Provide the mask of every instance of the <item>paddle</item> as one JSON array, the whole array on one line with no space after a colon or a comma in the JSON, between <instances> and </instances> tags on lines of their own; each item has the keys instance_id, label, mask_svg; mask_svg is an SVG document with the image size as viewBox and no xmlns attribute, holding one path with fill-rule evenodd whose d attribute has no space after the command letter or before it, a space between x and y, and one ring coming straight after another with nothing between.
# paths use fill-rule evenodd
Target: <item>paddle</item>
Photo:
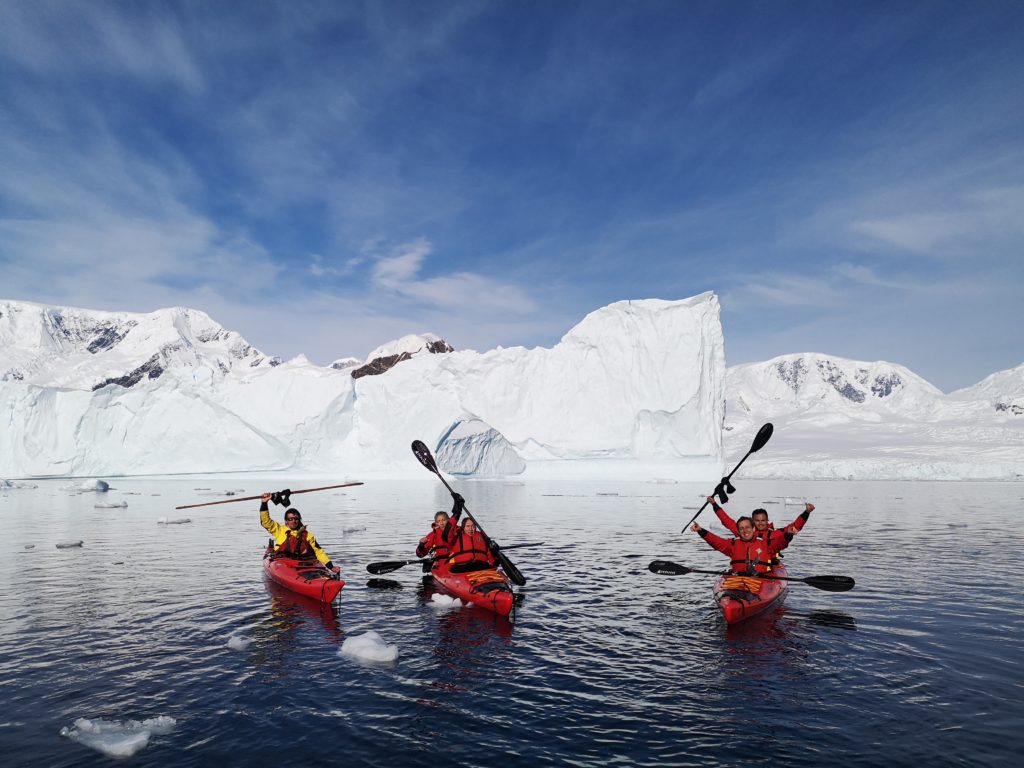
<instances>
[{"instance_id":1,"label":"paddle","mask_svg":"<svg viewBox=\"0 0 1024 768\"><path fill-rule=\"evenodd\" d=\"M221 504L240 502L244 501L261 500L261 495L254 496L233 498L224 500L202 503L178 506L175 507L176 510L186 509ZM362 485L362 482L357 481L336 485L307 489L282 492L289 495L313 492L346 487Z\"/></svg>"},{"instance_id":2,"label":"paddle","mask_svg":"<svg viewBox=\"0 0 1024 768\"><path fill-rule=\"evenodd\" d=\"M422 465L437 476L455 499L455 493L439 471L431 453L425 444L419 440L415 440L411 445L412 451ZM506 555L499 549L496 555L499 562L512 582L518 586L526 585L526 579ZM464 505L463 510L469 519L473 521L477 529L483 537L488 547L491 547L492 542L483 529Z\"/></svg>"},{"instance_id":3,"label":"paddle","mask_svg":"<svg viewBox=\"0 0 1024 768\"><path fill-rule=\"evenodd\" d=\"M400 561L384 561L371 563L366 566L366 569L369 573L377 575L391 572L410 564L434 563L437 558L425 558ZM502 551L510 549L541 545L545 542L527 543L510 545L502 547Z\"/></svg>"},{"instance_id":4,"label":"paddle","mask_svg":"<svg viewBox=\"0 0 1024 768\"><path fill-rule=\"evenodd\" d=\"M843 592L851 590L856 583L853 578L846 576L831 575L815 576L803 578L775 576L768 574L756 574L751 578L792 581L801 582L818 589L833 592ZM716 575L740 575L727 572L691 568L666 560L653 560L647 568L653 573L661 575L683 575L691 573L696 573Z\"/></svg>"},{"instance_id":5,"label":"paddle","mask_svg":"<svg viewBox=\"0 0 1024 768\"><path fill-rule=\"evenodd\" d=\"M734 492L734 490L729 482L731 478L749 456L763 447L771 437L773 432L773 425L770 423L766 423L760 429L754 439L750 449L739 462L736 466L716 487L715 492L721 492L722 502L725 503L727 499L724 491L727 486L729 492ZM709 502L705 501L688 523L684 527L682 530L683 534L697 518Z\"/></svg>"}]
</instances>

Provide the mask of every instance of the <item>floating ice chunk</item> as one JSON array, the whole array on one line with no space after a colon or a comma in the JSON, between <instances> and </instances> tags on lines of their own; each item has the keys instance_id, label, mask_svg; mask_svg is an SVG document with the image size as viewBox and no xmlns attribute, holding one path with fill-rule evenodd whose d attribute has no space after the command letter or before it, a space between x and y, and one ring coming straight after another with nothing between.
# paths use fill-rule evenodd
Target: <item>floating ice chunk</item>
<instances>
[{"instance_id":1,"label":"floating ice chunk","mask_svg":"<svg viewBox=\"0 0 1024 768\"><path fill-rule=\"evenodd\" d=\"M122 500L117 502L102 503L98 503L94 504L94 508L101 509L127 508L128 504L127 501Z\"/></svg>"},{"instance_id":2,"label":"floating ice chunk","mask_svg":"<svg viewBox=\"0 0 1024 768\"><path fill-rule=\"evenodd\" d=\"M252 638L241 635L233 634L227 639L227 645L231 650L242 651L248 648L248 647L252 642Z\"/></svg>"},{"instance_id":3,"label":"floating ice chunk","mask_svg":"<svg viewBox=\"0 0 1024 768\"><path fill-rule=\"evenodd\" d=\"M35 544L25 544L24 547L25 550L30 550L35 548Z\"/></svg>"},{"instance_id":4,"label":"floating ice chunk","mask_svg":"<svg viewBox=\"0 0 1024 768\"><path fill-rule=\"evenodd\" d=\"M78 486L78 490L87 491L105 492L110 489L109 482L99 479L85 481Z\"/></svg>"},{"instance_id":5,"label":"floating ice chunk","mask_svg":"<svg viewBox=\"0 0 1024 768\"><path fill-rule=\"evenodd\" d=\"M435 593L431 595L432 607L451 608L459 608L466 604L460 599L439 593Z\"/></svg>"},{"instance_id":6,"label":"floating ice chunk","mask_svg":"<svg viewBox=\"0 0 1024 768\"><path fill-rule=\"evenodd\" d=\"M157 523L163 525L169 525L184 524L191 523L191 518L183 518L169 519L165 517L160 517L162 518L158 518Z\"/></svg>"},{"instance_id":7,"label":"floating ice chunk","mask_svg":"<svg viewBox=\"0 0 1024 768\"><path fill-rule=\"evenodd\" d=\"M124 722L112 720L78 718L72 727L61 728L60 734L86 746L96 750L109 757L118 758L130 757L146 747L152 735L164 735L171 732L176 723L175 719L167 716L161 716L141 721L131 720Z\"/></svg>"},{"instance_id":8,"label":"floating ice chunk","mask_svg":"<svg viewBox=\"0 0 1024 768\"><path fill-rule=\"evenodd\" d=\"M350 656L364 662L390 663L396 661L398 654L398 645L387 645L376 631L369 631L364 634L350 637L345 639L339 652L340 654Z\"/></svg>"},{"instance_id":9,"label":"floating ice chunk","mask_svg":"<svg viewBox=\"0 0 1024 768\"><path fill-rule=\"evenodd\" d=\"M35 484L13 481L4 479L0 479L0 490L29 489L35 489L39 487Z\"/></svg>"},{"instance_id":10,"label":"floating ice chunk","mask_svg":"<svg viewBox=\"0 0 1024 768\"><path fill-rule=\"evenodd\" d=\"M74 548L83 546L83 540L75 540L73 541L58 542L56 545L56 548L61 549Z\"/></svg>"}]
</instances>

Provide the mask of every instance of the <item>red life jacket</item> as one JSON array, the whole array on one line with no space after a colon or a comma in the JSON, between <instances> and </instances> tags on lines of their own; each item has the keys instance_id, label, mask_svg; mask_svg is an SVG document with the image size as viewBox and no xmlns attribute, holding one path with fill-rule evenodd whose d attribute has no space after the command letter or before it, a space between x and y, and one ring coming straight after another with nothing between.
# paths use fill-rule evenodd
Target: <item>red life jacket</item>
<instances>
[{"instance_id":1,"label":"red life jacket","mask_svg":"<svg viewBox=\"0 0 1024 768\"><path fill-rule=\"evenodd\" d=\"M299 530L298 535L294 536L288 534L284 542L276 548L276 552L283 554L296 559L304 559L316 556L307 540L307 532L304 526Z\"/></svg>"},{"instance_id":2,"label":"red life jacket","mask_svg":"<svg viewBox=\"0 0 1024 768\"><path fill-rule=\"evenodd\" d=\"M418 544L416 550L417 557L425 557L432 549L435 557L440 559L449 557L450 551L448 544L444 537L444 527L451 524L449 523L444 526L440 527L436 524L432 524L432 530L425 538L425 542Z\"/></svg>"},{"instance_id":3,"label":"red life jacket","mask_svg":"<svg viewBox=\"0 0 1024 768\"><path fill-rule=\"evenodd\" d=\"M449 541L451 555L449 562L453 564L482 561L493 565L493 558L482 534L478 531L470 535L460 526Z\"/></svg>"},{"instance_id":4,"label":"red life jacket","mask_svg":"<svg viewBox=\"0 0 1024 768\"><path fill-rule=\"evenodd\" d=\"M752 570L758 573L766 573L771 570L772 558L776 552L766 541L755 536L750 542L745 542L739 538L729 539L730 550L730 562L732 572L740 574L747 573Z\"/></svg>"}]
</instances>

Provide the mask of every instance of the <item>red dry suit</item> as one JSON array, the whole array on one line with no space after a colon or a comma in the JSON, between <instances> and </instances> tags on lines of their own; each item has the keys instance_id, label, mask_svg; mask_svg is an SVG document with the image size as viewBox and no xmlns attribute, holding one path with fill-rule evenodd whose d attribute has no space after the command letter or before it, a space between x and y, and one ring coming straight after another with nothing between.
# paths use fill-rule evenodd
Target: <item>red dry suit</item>
<instances>
[{"instance_id":1,"label":"red dry suit","mask_svg":"<svg viewBox=\"0 0 1024 768\"><path fill-rule=\"evenodd\" d=\"M771 560L778 551L778 544L770 545L763 540L755 537L748 543L739 538L725 539L702 528L697 532L710 546L730 557L730 568L733 573L741 574L758 573L768 573L771 569ZM792 538L791 534L783 533L782 538Z\"/></svg>"},{"instance_id":2,"label":"red dry suit","mask_svg":"<svg viewBox=\"0 0 1024 768\"><path fill-rule=\"evenodd\" d=\"M433 550L433 555L440 560L449 557L450 551L447 540L451 533L451 528L458 527L449 520L442 527L433 522L431 527L431 531L420 541L415 550L417 557L424 557Z\"/></svg>"},{"instance_id":3,"label":"red dry suit","mask_svg":"<svg viewBox=\"0 0 1024 768\"><path fill-rule=\"evenodd\" d=\"M778 552L788 547L793 537L786 538L784 530L776 529L770 520L768 526L763 532L755 530L755 537L766 541L768 545ZM738 536L738 531L736 523L723 508L713 503L713 510L720 521L733 536ZM797 532L801 531L809 518L810 511L804 510L792 523Z\"/></svg>"}]
</instances>

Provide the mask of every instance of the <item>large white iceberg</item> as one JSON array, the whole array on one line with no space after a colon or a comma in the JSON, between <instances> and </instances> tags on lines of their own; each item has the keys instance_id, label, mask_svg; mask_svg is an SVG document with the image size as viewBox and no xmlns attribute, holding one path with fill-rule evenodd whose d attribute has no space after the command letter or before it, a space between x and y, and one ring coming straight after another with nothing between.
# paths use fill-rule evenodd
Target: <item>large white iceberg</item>
<instances>
[{"instance_id":1,"label":"large white iceberg","mask_svg":"<svg viewBox=\"0 0 1024 768\"><path fill-rule=\"evenodd\" d=\"M422 439L433 449L461 423L479 419L501 437L478 450L480 467L515 472L524 463L609 460L671 463L678 477L713 475L720 468L725 360L717 297L708 293L681 301L621 301L591 313L551 348L523 348L414 354L381 374L353 378L351 370L317 366L302 357L283 363L262 354L200 312L176 309L140 315L54 308L20 302L0 302L0 412L7 427L0 435L0 475L11 477L184 473L266 470L334 471L343 466L348 474L422 473L408 447L413 439ZM411 336L380 349L409 351Z\"/></svg>"}]
</instances>

